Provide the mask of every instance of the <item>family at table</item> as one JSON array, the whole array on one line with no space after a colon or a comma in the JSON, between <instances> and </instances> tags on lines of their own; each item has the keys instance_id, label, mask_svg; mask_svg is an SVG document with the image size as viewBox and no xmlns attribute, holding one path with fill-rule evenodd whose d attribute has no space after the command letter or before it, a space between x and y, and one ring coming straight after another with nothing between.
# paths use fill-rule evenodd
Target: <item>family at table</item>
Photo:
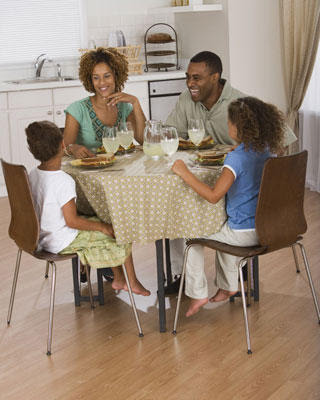
<instances>
[{"instance_id":1,"label":"family at table","mask_svg":"<svg viewBox=\"0 0 320 400\"><path fill-rule=\"evenodd\" d=\"M34 122L27 127L26 132L30 151L41 164L30 172L30 182L40 223L40 246L48 251L65 254L77 252L82 264L97 268L112 268L114 278L111 286L116 290L128 290L120 264L125 264L132 290L137 295L150 296L150 291L143 286L136 276L131 251L131 243L122 244L116 243L113 226L94 217L89 218L77 215L75 182L70 175L60 169L64 154L79 159L95 156L95 152L101 145L105 128L117 126L122 120L132 123L135 140L142 145L146 120L138 99L121 91L128 76L128 64L124 56L112 48L98 48L81 55L79 77L87 91L94 94L72 104L65 110L66 122L63 136L55 125L47 121ZM249 96L231 87L228 81L221 78L222 66L220 58L212 52L204 51L191 58L186 75L186 89L180 96L175 108L168 117L166 124L177 129L179 136L187 138L189 119L202 119L206 134L212 137L215 143L233 145L233 150L226 155L221 173L213 186L204 182L191 171L183 160L177 159L170 168L195 194L209 203L215 204L224 199L227 218L220 230L206 236L229 244L246 246L259 244L255 229L255 212L264 162L267 158L283 152L284 148L297 139L285 123L283 114L273 105ZM209 299L207 283L204 271L204 256L202 246L194 246L189 253L186 270L186 295L191 298L186 315L191 316L209 301L214 302L224 301L238 291L237 257L217 252L215 264L217 293ZM173 273L178 277L181 273L185 239L177 237L170 244Z\"/></svg>"}]
</instances>

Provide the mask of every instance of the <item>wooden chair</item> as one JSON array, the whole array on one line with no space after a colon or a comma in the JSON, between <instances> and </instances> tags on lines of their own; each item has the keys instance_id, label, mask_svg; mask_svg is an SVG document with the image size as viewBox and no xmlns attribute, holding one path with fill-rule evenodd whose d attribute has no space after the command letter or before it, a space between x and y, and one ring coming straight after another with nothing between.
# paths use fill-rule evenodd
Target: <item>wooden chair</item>
<instances>
[{"instance_id":1,"label":"wooden chair","mask_svg":"<svg viewBox=\"0 0 320 400\"><path fill-rule=\"evenodd\" d=\"M249 329L246 306L246 300L243 275L243 268L248 261L248 274L251 270L253 257L263 255L287 247L292 247L297 273L300 273L295 247L300 247L319 323L320 319L319 305L316 295L304 246L301 242L302 238L301 234L306 233L307 227L303 208L307 159L307 150L293 155L268 159L264 167L256 212L256 229L260 244L252 247L241 247L229 245L218 241L206 239L192 239L188 241L184 256L182 276L175 316L173 334L176 334L176 330L181 299L183 282L185 277L186 262L189 250L194 245L200 245L240 257L242 257L238 265L247 343L248 354L252 354ZM250 293L251 276L247 277L248 286L247 293ZM247 300L250 301L250 295Z\"/></svg>"},{"instance_id":2,"label":"wooden chair","mask_svg":"<svg viewBox=\"0 0 320 400\"><path fill-rule=\"evenodd\" d=\"M47 277L49 264L52 268L52 277L49 316L48 336L47 343L47 355L51 355L52 334L56 276L56 262L60 261L69 260L73 260L73 266L77 262L77 270L79 270L79 259L77 254L60 255L37 250L39 235L39 223L35 210L27 172L25 167L21 165L16 165L8 163L1 159L2 167L7 189L11 212L11 219L9 229L9 237L14 240L18 247L18 251L11 294L7 320L8 325L10 324L15 294L20 265L22 250L39 259L47 261L46 268L45 277ZM140 324L125 267L123 266L124 273L127 285L129 290L129 294L139 332L139 336L143 336ZM94 306L90 278L90 274L86 266L90 302L92 309Z\"/></svg>"}]
</instances>

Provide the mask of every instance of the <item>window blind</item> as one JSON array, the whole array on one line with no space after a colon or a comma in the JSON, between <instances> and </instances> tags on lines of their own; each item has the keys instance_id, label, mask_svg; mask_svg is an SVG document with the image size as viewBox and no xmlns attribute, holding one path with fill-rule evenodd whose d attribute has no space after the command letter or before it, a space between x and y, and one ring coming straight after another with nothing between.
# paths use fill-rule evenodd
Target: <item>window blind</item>
<instances>
[{"instance_id":1,"label":"window blind","mask_svg":"<svg viewBox=\"0 0 320 400\"><path fill-rule=\"evenodd\" d=\"M10 63L27 62L34 61L36 57L45 52L49 57L53 57L63 58L73 56L79 56L78 49L83 46L85 28L83 11L82 0L0 0L0 64Z\"/></svg>"}]
</instances>

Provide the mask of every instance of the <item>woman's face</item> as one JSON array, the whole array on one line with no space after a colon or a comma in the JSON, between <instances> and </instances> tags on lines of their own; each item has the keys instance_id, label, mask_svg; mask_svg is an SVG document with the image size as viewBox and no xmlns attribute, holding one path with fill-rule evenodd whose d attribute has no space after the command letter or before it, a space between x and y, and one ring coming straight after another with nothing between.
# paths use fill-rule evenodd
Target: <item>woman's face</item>
<instances>
[{"instance_id":1,"label":"woman's face","mask_svg":"<svg viewBox=\"0 0 320 400\"><path fill-rule=\"evenodd\" d=\"M104 98L115 92L115 80L114 75L111 69L107 64L102 62L95 65L92 72L92 81L96 94Z\"/></svg>"},{"instance_id":2,"label":"woman's face","mask_svg":"<svg viewBox=\"0 0 320 400\"><path fill-rule=\"evenodd\" d=\"M238 133L237 130L236 124L235 126L229 119L228 122L228 130L230 138L231 138L238 143L239 143L239 139L237 133Z\"/></svg>"}]
</instances>

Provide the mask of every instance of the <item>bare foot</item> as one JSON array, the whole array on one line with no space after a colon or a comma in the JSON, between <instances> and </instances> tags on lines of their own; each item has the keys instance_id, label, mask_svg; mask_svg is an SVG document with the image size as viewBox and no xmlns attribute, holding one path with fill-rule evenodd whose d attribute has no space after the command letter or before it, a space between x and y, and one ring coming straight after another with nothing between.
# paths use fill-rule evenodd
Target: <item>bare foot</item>
<instances>
[{"instance_id":1,"label":"bare foot","mask_svg":"<svg viewBox=\"0 0 320 400\"><path fill-rule=\"evenodd\" d=\"M151 292L145 288L144 287L137 279L135 282L130 282L131 286L131 289L133 293L144 296L150 296ZM126 284L125 285L124 290L128 291L128 288Z\"/></svg>"},{"instance_id":2,"label":"bare foot","mask_svg":"<svg viewBox=\"0 0 320 400\"><path fill-rule=\"evenodd\" d=\"M199 311L201 307L208 303L208 298L203 298L205 299L191 299L189 308L188 309L186 313L187 318L188 317L191 316L195 314Z\"/></svg>"},{"instance_id":3,"label":"bare foot","mask_svg":"<svg viewBox=\"0 0 320 400\"><path fill-rule=\"evenodd\" d=\"M127 288L126 283L124 278L122 279L113 280L112 284L112 288L117 291L119 291L123 289L123 290L127 290Z\"/></svg>"},{"instance_id":4,"label":"bare foot","mask_svg":"<svg viewBox=\"0 0 320 400\"><path fill-rule=\"evenodd\" d=\"M211 298L210 297L210 302L220 302L226 300L237 293L237 291L229 291L222 289L218 289L217 293Z\"/></svg>"}]
</instances>

